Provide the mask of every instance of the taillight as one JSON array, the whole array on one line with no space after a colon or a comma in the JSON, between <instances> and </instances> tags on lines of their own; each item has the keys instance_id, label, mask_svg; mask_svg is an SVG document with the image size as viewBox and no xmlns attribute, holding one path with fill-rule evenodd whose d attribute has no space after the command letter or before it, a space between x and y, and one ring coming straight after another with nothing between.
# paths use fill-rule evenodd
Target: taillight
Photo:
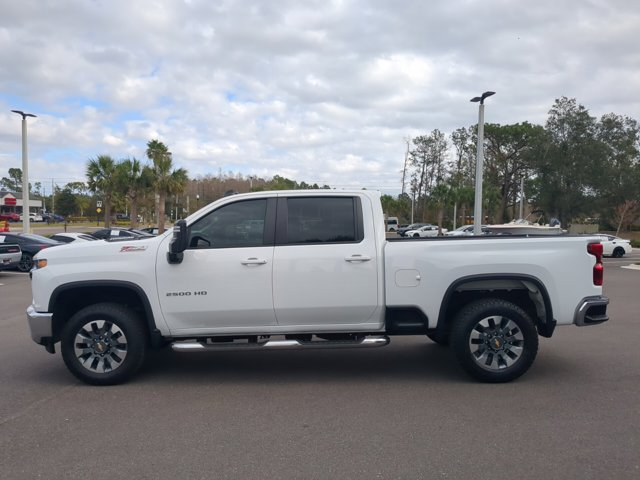
<instances>
[{"instance_id":1,"label":"taillight","mask_svg":"<svg viewBox=\"0 0 640 480\"><path fill-rule=\"evenodd\" d=\"M587 245L587 252L592 255L596 256L596 262L593 268L593 284L597 286L603 286L603 280L604 268L602 263L603 247L602 243L592 243Z\"/></svg>"}]
</instances>

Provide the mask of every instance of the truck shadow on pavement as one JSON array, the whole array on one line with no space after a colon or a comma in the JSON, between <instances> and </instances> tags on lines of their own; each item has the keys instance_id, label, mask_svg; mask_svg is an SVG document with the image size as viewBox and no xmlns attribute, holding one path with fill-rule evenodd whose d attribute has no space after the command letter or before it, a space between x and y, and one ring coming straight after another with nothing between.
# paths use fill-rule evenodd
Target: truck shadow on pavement
<instances>
[{"instance_id":1,"label":"truck shadow on pavement","mask_svg":"<svg viewBox=\"0 0 640 480\"><path fill-rule=\"evenodd\" d=\"M242 383L267 382L279 383L338 382L378 382L404 380L452 382L468 381L467 377L458 366L452 352L447 348L431 343L426 338L424 344L392 345L380 349L360 350L263 351L176 353L168 348L150 353L142 369L133 381L155 381L176 383L188 383L214 380L220 382Z\"/></svg>"}]
</instances>

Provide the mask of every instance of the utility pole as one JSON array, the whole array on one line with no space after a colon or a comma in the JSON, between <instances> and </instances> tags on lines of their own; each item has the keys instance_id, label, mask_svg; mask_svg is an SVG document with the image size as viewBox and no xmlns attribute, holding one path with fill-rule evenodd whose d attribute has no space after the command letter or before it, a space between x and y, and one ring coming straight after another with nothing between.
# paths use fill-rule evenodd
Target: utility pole
<instances>
[{"instance_id":1,"label":"utility pole","mask_svg":"<svg viewBox=\"0 0 640 480\"><path fill-rule=\"evenodd\" d=\"M408 137L404 139L407 145L407 147L405 155L403 171L402 182L402 194L406 193L405 192L406 176L407 165L409 153L411 138L412 137Z\"/></svg>"},{"instance_id":2,"label":"utility pole","mask_svg":"<svg viewBox=\"0 0 640 480\"><path fill-rule=\"evenodd\" d=\"M521 179L520 193L521 197L520 201L519 218L524 218L524 203L525 199L524 186L524 175Z\"/></svg>"}]
</instances>

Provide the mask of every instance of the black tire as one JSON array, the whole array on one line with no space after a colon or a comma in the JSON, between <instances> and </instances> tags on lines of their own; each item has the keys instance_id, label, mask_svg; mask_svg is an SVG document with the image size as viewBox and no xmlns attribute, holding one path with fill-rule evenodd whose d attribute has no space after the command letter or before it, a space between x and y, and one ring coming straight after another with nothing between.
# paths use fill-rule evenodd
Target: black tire
<instances>
[{"instance_id":1,"label":"black tire","mask_svg":"<svg viewBox=\"0 0 640 480\"><path fill-rule=\"evenodd\" d=\"M511 381L521 376L529 369L536 357L538 348L538 336L536 328L531 319L525 311L513 303L500 299L487 299L475 301L464 307L455 318L451 333L451 346L462 368L475 379L483 382L502 383Z\"/></svg>"},{"instance_id":2,"label":"black tire","mask_svg":"<svg viewBox=\"0 0 640 480\"><path fill-rule=\"evenodd\" d=\"M621 258L623 257L625 252L623 248L619 247L616 247L613 252L612 255L614 258Z\"/></svg>"},{"instance_id":3,"label":"black tire","mask_svg":"<svg viewBox=\"0 0 640 480\"><path fill-rule=\"evenodd\" d=\"M17 268L21 272L29 272L33 266L33 256L27 253L23 252L19 263Z\"/></svg>"},{"instance_id":4,"label":"black tire","mask_svg":"<svg viewBox=\"0 0 640 480\"><path fill-rule=\"evenodd\" d=\"M414 235L413 233L413 238L418 238L421 236L417 233L415 233Z\"/></svg>"},{"instance_id":5,"label":"black tire","mask_svg":"<svg viewBox=\"0 0 640 480\"><path fill-rule=\"evenodd\" d=\"M440 335L439 335L435 332L431 333L427 333L426 336L435 343L441 346L448 346L450 343L450 339L448 334Z\"/></svg>"},{"instance_id":6,"label":"black tire","mask_svg":"<svg viewBox=\"0 0 640 480\"><path fill-rule=\"evenodd\" d=\"M88 306L77 312L63 327L61 339L61 350L64 361L70 372L83 382L94 385L113 385L125 382L137 372L143 363L147 349L148 337L145 326L135 313L127 307L111 303L101 303Z\"/></svg>"}]
</instances>

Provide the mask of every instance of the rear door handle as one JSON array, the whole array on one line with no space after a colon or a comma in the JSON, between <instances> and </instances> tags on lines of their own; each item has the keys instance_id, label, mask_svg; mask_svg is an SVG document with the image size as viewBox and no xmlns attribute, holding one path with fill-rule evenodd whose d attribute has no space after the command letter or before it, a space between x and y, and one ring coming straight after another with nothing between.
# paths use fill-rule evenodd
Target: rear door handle
<instances>
[{"instance_id":1,"label":"rear door handle","mask_svg":"<svg viewBox=\"0 0 640 480\"><path fill-rule=\"evenodd\" d=\"M243 265L263 265L267 263L267 259L259 259L255 257L251 257L241 261L242 266Z\"/></svg>"},{"instance_id":2,"label":"rear door handle","mask_svg":"<svg viewBox=\"0 0 640 480\"><path fill-rule=\"evenodd\" d=\"M356 254L345 258L345 261L350 262L364 262L372 260L372 257L363 255Z\"/></svg>"}]
</instances>

